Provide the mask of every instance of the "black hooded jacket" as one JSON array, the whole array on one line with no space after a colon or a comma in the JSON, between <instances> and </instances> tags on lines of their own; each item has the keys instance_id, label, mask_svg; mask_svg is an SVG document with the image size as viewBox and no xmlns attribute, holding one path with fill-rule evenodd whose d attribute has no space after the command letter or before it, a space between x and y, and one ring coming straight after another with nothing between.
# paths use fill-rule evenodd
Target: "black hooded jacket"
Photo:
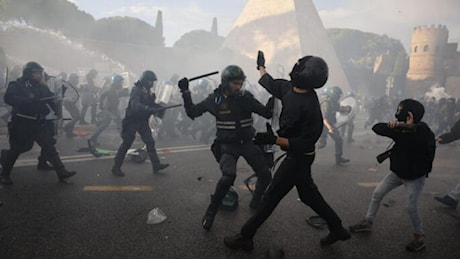
<instances>
[{"instance_id":1,"label":"black hooded jacket","mask_svg":"<svg viewBox=\"0 0 460 260\"><path fill-rule=\"evenodd\" d=\"M425 122L418 122L414 128L404 128L402 127L390 128L387 123L378 123L373 126L372 130L379 135L388 137L394 140L395 143L391 152L390 159L390 170L403 179L408 180L412 180L428 174L432 169L432 164L434 159L436 146L434 134Z\"/></svg>"},{"instance_id":2,"label":"black hooded jacket","mask_svg":"<svg viewBox=\"0 0 460 260\"><path fill-rule=\"evenodd\" d=\"M279 124L280 129L277 132L279 136L289 139L289 147L287 152L293 154L300 154L315 152L315 144L321 135L323 128L323 119L317 94L312 88L306 93L298 93L293 91L293 86L289 81L282 79L275 79L267 73L262 76L259 81L260 85L275 97L281 100L282 104L282 109Z\"/></svg>"}]
</instances>

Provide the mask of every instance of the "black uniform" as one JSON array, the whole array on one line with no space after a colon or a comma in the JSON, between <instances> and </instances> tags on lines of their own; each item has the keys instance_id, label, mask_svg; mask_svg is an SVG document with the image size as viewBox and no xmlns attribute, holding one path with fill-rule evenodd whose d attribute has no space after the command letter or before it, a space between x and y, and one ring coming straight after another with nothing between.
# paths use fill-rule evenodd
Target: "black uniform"
<instances>
[{"instance_id":1,"label":"black uniform","mask_svg":"<svg viewBox=\"0 0 460 260\"><path fill-rule=\"evenodd\" d=\"M112 87L106 91L102 94L100 98L101 118L98 126L94 133L90 137L90 141L97 145L98 143L98 138L102 133L110 124L113 120L116 123L117 127L121 127L121 123L122 121L119 109L118 109L120 101L119 100L123 95L122 91L114 87Z\"/></svg>"},{"instance_id":2,"label":"black uniform","mask_svg":"<svg viewBox=\"0 0 460 260\"><path fill-rule=\"evenodd\" d=\"M241 229L241 235L246 238L253 238L257 230L270 215L284 196L295 186L302 202L309 206L321 217L326 221L331 232L337 231L343 228L340 219L334 211L323 198L313 180L311 174L311 166L315 157L315 144L320 136L323 129L323 120L317 95L315 91L311 89L306 93L298 93L294 92L289 82L284 80L274 80L269 74L265 74L258 82L274 96L282 101L282 111L280 117L280 128L277 132L279 136L289 139L289 146L286 157L282 162L275 174L272 182L265 194L261 206L254 216L251 217Z\"/></svg>"},{"instance_id":3,"label":"black uniform","mask_svg":"<svg viewBox=\"0 0 460 260\"><path fill-rule=\"evenodd\" d=\"M248 91L241 92L237 95L226 95L223 86L221 85L204 100L197 104L193 104L189 90L183 93L184 105L187 114L192 120L206 112L211 113L216 119L216 136L215 141L211 148L220 166L222 172L222 176L218 182L208 210L215 214L218 208L229 189L233 184L236 177L236 167L238 158L242 155L254 171L258 178L253 198L254 202L254 207L256 207L256 201L259 201L271 180L271 174L268 168L264 162L264 156L261 148L253 143L253 139L255 132L252 115L253 112L267 118L271 118L272 112L272 107L263 105Z\"/></svg>"},{"instance_id":4,"label":"black uniform","mask_svg":"<svg viewBox=\"0 0 460 260\"><path fill-rule=\"evenodd\" d=\"M330 96L324 96L321 101L321 109L324 117L329 123L332 128L332 133L328 131L327 127L324 127L322 134L318 143L318 148L322 148L326 145L326 141L328 134L334 140L335 144L335 156L336 164L339 165L350 162L342 157L343 153L343 140L339 130L336 126L337 121L336 116L337 112L349 113L348 108L346 107L340 106L338 99L331 98Z\"/></svg>"},{"instance_id":5,"label":"black uniform","mask_svg":"<svg viewBox=\"0 0 460 260\"><path fill-rule=\"evenodd\" d=\"M123 141L118 150L114 160L114 165L112 171L115 175L125 175L119 171L128 150L134 141L136 132L140 134L142 140L146 145L150 160L151 160L154 174L162 168L166 168L168 165L160 163L159 158L156 151L155 144L150 127L148 123L149 118L152 114L152 109L161 108L161 106L155 102L155 96L150 94L148 89L146 89L139 80L132 89L130 95L129 103L126 109L125 117L122 121L122 125L121 136ZM113 170L118 170L119 174L118 174Z\"/></svg>"},{"instance_id":6,"label":"black uniform","mask_svg":"<svg viewBox=\"0 0 460 260\"><path fill-rule=\"evenodd\" d=\"M35 141L42 147L42 154L54 167L60 181L65 181L65 179L75 174L75 172L67 172L62 162L54 145L55 144L54 133L49 121L47 122L45 118L51 111L56 109L56 104L53 100L54 93L46 86L31 80L31 81L20 78L16 81L10 82L4 97L5 103L12 106L11 120L8 124L10 150L2 150L0 159L2 166L2 183L7 184L11 184L9 179L10 173L16 161L20 154L31 150ZM47 99L44 101L40 100Z\"/></svg>"}]
</instances>

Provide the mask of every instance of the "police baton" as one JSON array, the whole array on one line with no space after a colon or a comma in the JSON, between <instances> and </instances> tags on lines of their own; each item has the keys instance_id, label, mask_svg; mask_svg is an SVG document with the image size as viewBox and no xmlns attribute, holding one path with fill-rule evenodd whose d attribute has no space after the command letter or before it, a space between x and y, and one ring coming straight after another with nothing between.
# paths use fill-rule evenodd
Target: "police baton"
<instances>
[{"instance_id":1,"label":"police baton","mask_svg":"<svg viewBox=\"0 0 460 260\"><path fill-rule=\"evenodd\" d=\"M182 104L174 104L176 105L165 106L161 106L161 108L155 109L155 112L154 110L153 114L166 110L171 108L178 107L182 106Z\"/></svg>"},{"instance_id":2,"label":"police baton","mask_svg":"<svg viewBox=\"0 0 460 260\"><path fill-rule=\"evenodd\" d=\"M192 81L202 78L217 74L219 73L219 71L216 71L212 72L198 76L188 79L189 82Z\"/></svg>"}]
</instances>

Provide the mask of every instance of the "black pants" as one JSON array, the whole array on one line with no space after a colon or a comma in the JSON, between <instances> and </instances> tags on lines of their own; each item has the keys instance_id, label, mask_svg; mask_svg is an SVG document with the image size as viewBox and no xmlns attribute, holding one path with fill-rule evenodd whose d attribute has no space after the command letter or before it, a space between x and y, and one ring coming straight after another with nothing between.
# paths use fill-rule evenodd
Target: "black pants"
<instances>
[{"instance_id":1,"label":"black pants","mask_svg":"<svg viewBox=\"0 0 460 260\"><path fill-rule=\"evenodd\" d=\"M244 158L254 171L257 179L254 195L262 196L267 187L271 181L271 173L266 163L265 163L263 151L256 145L251 142L241 144L237 143L233 144L220 144L221 154L219 161L219 163L222 175L217 184L212 203L215 205L219 205L232 185L236 177L236 170L237 162L240 156Z\"/></svg>"},{"instance_id":2,"label":"black pants","mask_svg":"<svg viewBox=\"0 0 460 260\"><path fill-rule=\"evenodd\" d=\"M148 120L131 120L126 118L122 120L122 132L121 130L122 143L120 146L114 159L115 162L114 167L120 168L122 164L128 150L131 146L135 139L135 136L137 132L140 134L142 140L146 145L147 151L153 166L160 164L160 162L156 151L154 138L153 140L151 129L148 124Z\"/></svg>"},{"instance_id":3,"label":"black pants","mask_svg":"<svg viewBox=\"0 0 460 260\"><path fill-rule=\"evenodd\" d=\"M41 148L41 156L47 159L51 160L58 157L58 153L55 147L56 139L54 138L53 127L52 128L53 121L23 119L19 117L13 117L8 126L10 150L2 150L1 162L2 164L2 171L1 175L9 176L12 169L19 155L32 149L34 142L37 142ZM53 166L58 170L63 167L62 163L59 159Z\"/></svg>"},{"instance_id":4,"label":"black pants","mask_svg":"<svg viewBox=\"0 0 460 260\"><path fill-rule=\"evenodd\" d=\"M335 146L335 155L336 159L341 158L342 158L343 152L343 140L339 131L334 125L333 127L333 132L332 134L327 131L329 130L325 127L324 126L323 131L319 140L320 143L322 143L326 144L327 137L328 135L334 140Z\"/></svg>"},{"instance_id":5,"label":"black pants","mask_svg":"<svg viewBox=\"0 0 460 260\"><path fill-rule=\"evenodd\" d=\"M262 204L257 211L244 225L241 230L241 233L244 237L253 238L258 229L271 214L283 197L295 186L302 202L311 208L322 218L326 221L330 231L335 231L342 227L341 220L330 206L329 206L320 193L311 176L311 166L314 160L315 156L300 155L294 156L288 154L276 172L272 181L268 189L264 195Z\"/></svg>"}]
</instances>

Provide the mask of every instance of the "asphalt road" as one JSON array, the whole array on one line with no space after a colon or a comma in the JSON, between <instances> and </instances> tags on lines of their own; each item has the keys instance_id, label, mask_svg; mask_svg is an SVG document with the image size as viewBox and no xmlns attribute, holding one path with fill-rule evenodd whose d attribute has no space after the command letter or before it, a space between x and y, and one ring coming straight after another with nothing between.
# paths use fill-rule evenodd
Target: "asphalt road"
<instances>
[{"instance_id":1,"label":"asphalt road","mask_svg":"<svg viewBox=\"0 0 460 260\"><path fill-rule=\"evenodd\" d=\"M405 207L405 195L403 186L393 191L384 200L394 199L395 205L388 207L382 206L371 234L354 234L350 240L325 247L319 246L319 239L327 234L327 229L317 229L307 224L306 218L315 214L312 210L298 201L296 190L291 191L259 230L254 240L255 248L252 252L234 251L225 247L223 243L223 237L236 233L253 212L249 208L250 195L242 181L253 172L242 158L238 165L238 177L235 184L240 199L238 209L234 211L219 211L212 230L208 232L201 227L200 222L220 174L218 167L207 146L190 139L159 140L157 144L162 161L172 164L160 174L154 175L149 162L138 164L127 158L122 168L128 176L119 178L111 175L112 157L95 158L85 152L78 152L79 148L85 147L87 141L83 136L71 139L60 137L58 141L59 150L67 169L78 171L69 184L59 184L54 172L37 171L35 165L39 150L37 146L31 151L21 156L12 172L13 186L0 187L0 252L0 258L266 258L268 250L282 248L287 258L460 258L460 220L450 215L458 213L439 204L432 196L446 194L460 179L459 149L457 145L438 146L433 172L427 180L420 202L420 211L424 224L427 248L417 253L407 252L404 247L412 238L411 229ZM374 187L388 171L388 161L376 166L375 156L384 150L389 141L364 130L356 131L355 142L345 146L345 156L351 159L350 165L342 167L335 166L333 160L333 141L329 138L327 147L318 151L313 168L313 176L322 194L342 219L345 227L354 224L363 218ZM147 224L148 213L155 208L159 208L168 216L164 222L157 224ZM100 140L109 148L116 148L121 140L114 134ZM8 147L6 136L1 136L0 143L2 149Z\"/></svg>"}]
</instances>

